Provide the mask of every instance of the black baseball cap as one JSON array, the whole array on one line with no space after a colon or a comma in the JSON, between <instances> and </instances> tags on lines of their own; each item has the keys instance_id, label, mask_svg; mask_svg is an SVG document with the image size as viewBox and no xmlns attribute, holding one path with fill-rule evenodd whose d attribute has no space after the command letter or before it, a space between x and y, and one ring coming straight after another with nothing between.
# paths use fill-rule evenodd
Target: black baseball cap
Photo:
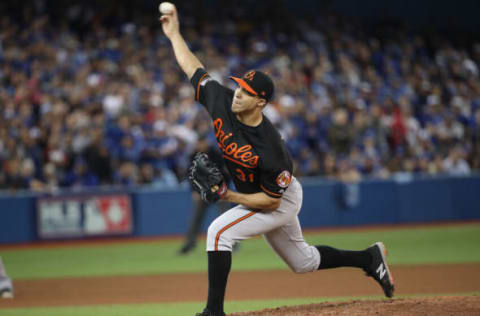
<instances>
[{"instance_id":1,"label":"black baseball cap","mask_svg":"<svg viewBox=\"0 0 480 316\"><path fill-rule=\"evenodd\" d=\"M232 77L229 78L233 80L239 85L247 91L252 94L258 96L267 100L267 102L271 100L274 92L274 85L272 79L266 74L260 71L256 70L250 70L242 78Z\"/></svg>"}]
</instances>

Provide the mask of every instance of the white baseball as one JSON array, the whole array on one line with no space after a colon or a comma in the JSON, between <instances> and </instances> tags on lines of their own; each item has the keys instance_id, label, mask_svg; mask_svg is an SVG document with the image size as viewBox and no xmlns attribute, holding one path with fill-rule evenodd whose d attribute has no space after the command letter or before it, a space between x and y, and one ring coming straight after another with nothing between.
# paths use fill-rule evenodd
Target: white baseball
<instances>
[{"instance_id":1,"label":"white baseball","mask_svg":"<svg viewBox=\"0 0 480 316\"><path fill-rule=\"evenodd\" d=\"M173 4L169 2L163 2L159 5L159 9L160 13L165 14L169 14L173 13L174 9L175 8Z\"/></svg>"}]
</instances>

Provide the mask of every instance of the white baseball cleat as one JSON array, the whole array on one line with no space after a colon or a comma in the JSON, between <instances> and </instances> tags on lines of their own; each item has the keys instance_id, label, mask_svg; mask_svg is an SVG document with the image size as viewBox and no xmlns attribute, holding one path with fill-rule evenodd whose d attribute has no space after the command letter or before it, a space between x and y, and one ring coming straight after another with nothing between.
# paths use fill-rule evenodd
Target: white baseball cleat
<instances>
[{"instance_id":1,"label":"white baseball cleat","mask_svg":"<svg viewBox=\"0 0 480 316\"><path fill-rule=\"evenodd\" d=\"M0 297L3 299L12 299L14 296L12 291L8 289L6 290L2 290Z\"/></svg>"},{"instance_id":2,"label":"white baseball cleat","mask_svg":"<svg viewBox=\"0 0 480 316\"><path fill-rule=\"evenodd\" d=\"M13 290L13 286L10 278L6 277L2 277L4 278L0 278L0 298L9 299L7 298L12 298L14 297Z\"/></svg>"}]
</instances>

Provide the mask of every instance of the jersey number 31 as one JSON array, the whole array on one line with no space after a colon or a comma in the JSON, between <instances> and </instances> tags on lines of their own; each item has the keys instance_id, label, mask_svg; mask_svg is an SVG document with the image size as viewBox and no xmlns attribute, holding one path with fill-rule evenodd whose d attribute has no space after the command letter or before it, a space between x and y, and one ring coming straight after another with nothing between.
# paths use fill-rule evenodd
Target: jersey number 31
<instances>
[{"instance_id":1,"label":"jersey number 31","mask_svg":"<svg viewBox=\"0 0 480 316\"><path fill-rule=\"evenodd\" d=\"M240 181L245 182L247 181L247 178L244 172L239 168L237 168L236 171L236 176ZM253 183L254 181L254 175L255 174L252 173L248 174L248 178L249 182Z\"/></svg>"}]
</instances>

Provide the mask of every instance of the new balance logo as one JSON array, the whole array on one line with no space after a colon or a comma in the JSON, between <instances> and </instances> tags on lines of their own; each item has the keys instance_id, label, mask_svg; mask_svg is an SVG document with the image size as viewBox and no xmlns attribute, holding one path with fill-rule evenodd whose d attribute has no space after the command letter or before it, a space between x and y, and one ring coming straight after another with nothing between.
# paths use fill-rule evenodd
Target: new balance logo
<instances>
[{"instance_id":1,"label":"new balance logo","mask_svg":"<svg viewBox=\"0 0 480 316\"><path fill-rule=\"evenodd\" d=\"M380 277L380 279L383 279L384 275L385 275L387 270L386 269L383 264L384 263L380 264L376 271L377 275L378 273Z\"/></svg>"}]
</instances>

